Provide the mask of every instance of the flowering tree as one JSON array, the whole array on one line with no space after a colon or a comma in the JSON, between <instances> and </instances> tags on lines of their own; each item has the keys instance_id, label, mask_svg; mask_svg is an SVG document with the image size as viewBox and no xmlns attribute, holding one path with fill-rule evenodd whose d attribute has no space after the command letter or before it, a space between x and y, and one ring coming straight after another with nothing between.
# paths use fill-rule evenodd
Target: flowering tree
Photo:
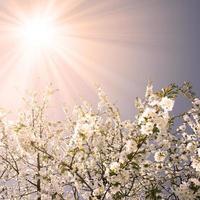
<instances>
[{"instance_id":1,"label":"flowering tree","mask_svg":"<svg viewBox=\"0 0 200 200\"><path fill-rule=\"evenodd\" d=\"M27 101L28 108L20 114L19 119L11 124L4 116L1 120L0 167L0 198L5 199L28 199L32 198L43 199L80 199L91 200L150 199L154 200L161 199L182 200L186 199L196 200L200 199L200 101L191 90L191 84L185 83L180 87L174 84L155 93L151 84L148 84L144 100L137 98L135 104L138 111L134 120L122 120L117 107L111 103L105 93L100 88L98 92L99 100L97 108L92 107L89 103L84 102L82 106L76 106L71 114L66 114L66 119L62 121L50 121L46 115L49 93L44 95L42 101L37 100L36 95ZM173 112L174 103L178 96L182 96L189 100L191 108L175 116Z\"/></svg>"},{"instance_id":2,"label":"flowering tree","mask_svg":"<svg viewBox=\"0 0 200 200\"><path fill-rule=\"evenodd\" d=\"M20 112L18 118L15 122L9 123L4 119L1 125L2 128L1 133L1 153L0 155L2 172L1 177L1 188L0 195L1 199L33 199L35 198L39 200L44 199L57 198L64 199L62 195L64 190L60 191L61 184L56 181L58 175L55 173L56 166L54 158L48 152L52 153L53 144L57 139L62 131L62 126L61 122L52 122L46 119L46 114L49 96L53 91L48 90L40 100L39 99L37 94L31 94L28 98L24 99L25 103L25 111Z\"/></svg>"}]
</instances>

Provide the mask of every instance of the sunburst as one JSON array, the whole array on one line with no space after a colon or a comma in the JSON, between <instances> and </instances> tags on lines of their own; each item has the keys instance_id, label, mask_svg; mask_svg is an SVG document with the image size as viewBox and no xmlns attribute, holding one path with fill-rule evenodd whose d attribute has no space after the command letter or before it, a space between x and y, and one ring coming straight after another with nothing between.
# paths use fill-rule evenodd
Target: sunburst
<instances>
[{"instance_id":1,"label":"sunburst","mask_svg":"<svg viewBox=\"0 0 200 200\"><path fill-rule=\"evenodd\" d=\"M66 3L58 3L54 1L43 1L43 5L40 1L34 1L34 3L17 1L9 1L5 4L5 8L0 11L0 31L1 35L0 42L1 48L5 47L3 52L1 55L1 63L3 56L5 61L0 70L6 73L4 88L13 85L23 91L30 88L39 90L51 82L55 83L55 87L61 88L65 93L64 98L68 99L67 102L72 102L74 97L78 94L75 90L74 81L78 82L81 80L87 83L88 78L84 78L85 72L77 65L81 65L78 60L82 57L79 53L81 44L76 41L80 38L74 35L81 35L81 32L73 28L71 22L66 19L65 15ZM73 6L73 2L69 5ZM74 76L77 80L75 81Z\"/></svg>"},{"instance_id":2,"label":"sunburst","mask_svg":"<svg viewBox=\"0 0 200 200\"><path fill-rule=\"evenodd\" d=\"M121 1L117 1L113 9L113 1L98 1L76 0L63 1L57 0L36 0L32 1L24 0L7 0L1 2L0 9L0 76L1 80L0 91L0 105L7 107L13 105L12 109L19 104L15 101L23 95L21 91L28 89L35 89L38 91L53 81L54 86L62 91L54 98L57 104L60 102L66 102L70 105L74 105L82 97L87 97L93 101L97 98L94 95L95 84L106 85L107 88L114 85L117 89L123 80L115 71L123 71L118 66L122 64L121 57L125 60L130 54L129 50L123 47L131 43L132 32L127 34L126 29L124 24L132 22L132 15L123 13L127 9L131 9L127 6L120 8L124 3ZM20 88L16 91L14 88Z\"/></svg>"}]
</instances>

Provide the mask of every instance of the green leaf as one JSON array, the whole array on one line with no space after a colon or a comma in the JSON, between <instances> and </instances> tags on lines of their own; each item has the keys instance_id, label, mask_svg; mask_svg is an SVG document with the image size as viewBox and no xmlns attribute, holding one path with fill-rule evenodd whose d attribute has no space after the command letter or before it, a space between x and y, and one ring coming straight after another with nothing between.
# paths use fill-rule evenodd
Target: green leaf
<instances>
[{"instance_id":1,"label":"green leaf","mask_svg":"<svg viewBox=\"0 0 200 200\"><path fill-rule=\"evenodd\" d=\"M127 155L128 160L132 160L134 156L134 153L133 152Z\"/></svg>"},{"instance_id":2,"label":"green leaf","mask_svg":"<svg viewBox=\"0 0 200 200\"><path fill-rule=\"evenodd\" d=\"M160 131L156 125L157 124L155 124L152 131L154 132L152 133L159 133Z\"/></svg>"}]
</instances>

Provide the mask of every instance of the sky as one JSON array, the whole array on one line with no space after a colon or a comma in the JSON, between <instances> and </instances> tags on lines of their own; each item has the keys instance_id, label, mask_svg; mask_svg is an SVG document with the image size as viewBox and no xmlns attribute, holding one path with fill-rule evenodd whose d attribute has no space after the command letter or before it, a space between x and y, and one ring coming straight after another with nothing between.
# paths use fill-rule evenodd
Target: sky
<instances>
[{"instance_id":1,"label":"sky","mask_svg":"<svg viewBox=\"0 0 200 200\"><path fill-rule=\"evenodd\" d=\"M143 97L148 80L152 81L157 90L173 82L180 84L186 81L190 81L198 95L200 95L200 24L200 0L100 0L47 0L0 0L0 106L16 112L21 104L25 90L34 90L39 91L45 88L49 83L53 83L54 87L60 89L53 98L52 108L54 116L62 118L62 104L71 107L85 99L95 105L97 101L96 85L100 85L105 91L113 102L119 107L123 118L134 118L134 100L137 96ZM32 23L40 23L39 29L47 22L51 25L47 32L40 30L40 35L36 38L37 33L32 33Z\"/></svg>"}]
</instances>

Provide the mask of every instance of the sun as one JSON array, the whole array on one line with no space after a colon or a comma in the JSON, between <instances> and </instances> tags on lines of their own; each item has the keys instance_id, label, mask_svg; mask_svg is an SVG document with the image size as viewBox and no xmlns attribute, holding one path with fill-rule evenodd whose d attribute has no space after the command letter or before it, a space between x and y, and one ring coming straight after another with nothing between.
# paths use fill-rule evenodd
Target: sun
<instances>
[{"instance_id":1,"label":"sun","mask_svg":"<svg viewBox=\"0 0 200 200\"><path fill-rule=\"evenodd\" d=\"M29 68L35 65L43 65L42 61L46 62L50 62L52 59L52 55L55 59L55 57L60 57L64 54L66 46L70 49L72 41L71 42L68 36L70 28L66 25L62 27L57 20L49 14L50 15L44 15L40 14L30 15L25 17L20 20L20 23L16 24L15 28L13 32L14 37L17 38L17 44L18 48L21 53L21 58L23 66L30 66Z\"/></svg>"},{"instance_id":2,"label":"sun","mask_svg":"<svg viewBox=\"0 0 200 200\"><path fill-rule=\"evenodd\" d=\"M48 20L48 18L46 18L32 17L21 24L18 31L19 31L19 35L22 42L26 49L32 49L37 48L37 50L44 49L54 48L55 43L57 35L55 34L58 32L55 25L54 25L52 21Z\"/></svg>"}]
</instances>

